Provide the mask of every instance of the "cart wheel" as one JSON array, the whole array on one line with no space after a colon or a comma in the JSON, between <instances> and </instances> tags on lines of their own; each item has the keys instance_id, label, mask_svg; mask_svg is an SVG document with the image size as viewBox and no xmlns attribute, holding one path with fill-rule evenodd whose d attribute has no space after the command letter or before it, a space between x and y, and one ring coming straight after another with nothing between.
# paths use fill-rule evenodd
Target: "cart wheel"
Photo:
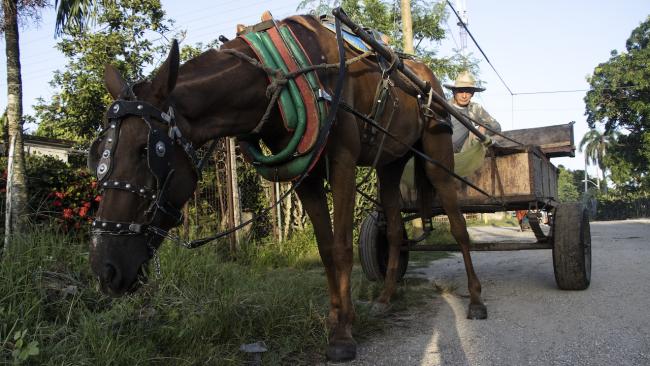
<instances>
[{"instance_id":1,"label":"cart wheel","mask_svg":"<svg viewBox=\"0 0 650 366\"><path fill-rule=\"evenodd\" d=\"M383 280L386 274L388 259L388 241L386 237L385 226L383 215L377 211L372 211L363 221L361 225L359 241L359 256L363 271L369 281ZM402 279L407 269L409 258L409 251L402 251L399 256L398 281Z\"/></svg>"},{"instance_id":2,"label":"cart wheel","mask_svg":"<svg viewBox=\"0 0 650 366\"><path fill-rule=\"evenodd\" d=\"M553 217L553 260L556 283L561 290L583 290L589 287L591 272L591 240L589 219L587 210L579 203L559 204L555 209Z\"/></svg>"}]
</instances>

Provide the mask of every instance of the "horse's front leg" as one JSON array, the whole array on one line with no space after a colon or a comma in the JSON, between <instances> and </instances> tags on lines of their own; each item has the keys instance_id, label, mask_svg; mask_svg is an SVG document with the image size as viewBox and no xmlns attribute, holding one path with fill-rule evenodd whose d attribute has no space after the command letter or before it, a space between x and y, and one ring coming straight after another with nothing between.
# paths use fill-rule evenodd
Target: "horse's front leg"
<instances>
[{"instance_id":1,"label":"horse's front leg","mask_svg":"<svg viewBox=\"0 0 650 366\"><path fill-rule=\"evenodd\" d=\"M356 343L352 335L352 325L355 318L355 313L351 297L351 277L353 262L353 219L355 203L356 185L355 179L356 163L356 157L347 150L334 148L329 154L330 162L330 178L333 200L333 231L334 241L332 251L332 258L334 266L338 293L340 297L340 306L338 314L338 322L331 330L327 352L327 357L334 361L341 361L354 359L356 355Z\"/></svg>"},{"instance_id":2,"label":"horse's front leg","mask_svg":"<svg viewBox=\"0 0 650 366\"><path fill-rule=\"evenodd\" d=\"M380 313L386 311L392 296L396 290L399 268L399 259L401 247L404 238L399 185L406 160L407 159L401 159L390 163L377 169L380 192L380 198L387 225L387 236L389 248L389 255L383 289L373 306L373 310Z\"/></svg>"},{"instance_id":3,"label":"horse's front leg","mask_svg":"<svg viewBox=\"0 0 650 366\"><path fill-rule=\"evenodd\" d=\"M454 178L438 166L428 163L425 168L427 176L436 189L438 197L449 219L451 232L456 241L460 245L467 274L470 303L467 318L472 319L487 319L487 310L481 299L481 285L474 270L469 248L469 237L465 220L460 210L457 197L457 185ZM423 146L426 154L441 163L448 169L453 171L454 167L453 153L450 135L443 132L438 133L425 133L423 137Z\"/></svg>"},{"instance_id":4,"label":"horse's front leg","mask_svg":"<svg viewBox=\"0 0 650 366\"><path fill-rule=\"evenodd\" d=\"M355 186L354 163L341 164L332 159L331 167L332 177L331 182L334 201L334 232L332 228L328 207L322 179L311 176L304 180L301 185L297 188L297 192L311 220L315 233L321 258L327 277L330 306L328 320L328 324L330 332L328 348L326 352L328 359L335 361L344 361L354 359L356 355L356 343L352 336L352 325L355 315L351 299L350 282L353 261L352 232ZM351 167L351 169L342 169L341 166Z\"/></svg>"},{"instance_id":5,"label":"horse's front leg","mask_svg":"<svg viewBox=\"0 0 650 366\"><path fill-rule=\"evenodd\" d=\"M317 242L319 253L326 273L330 303L328 319L328 325L330 329L334 328L338 322L340 307L341 309L341 297L338 288L334 259L333 248L334 240L327 200L325 191L323 185L323 179L313 175L306 178L296 189L296 191L309 217L313 227Z\"/></svg>"}]
</instances>

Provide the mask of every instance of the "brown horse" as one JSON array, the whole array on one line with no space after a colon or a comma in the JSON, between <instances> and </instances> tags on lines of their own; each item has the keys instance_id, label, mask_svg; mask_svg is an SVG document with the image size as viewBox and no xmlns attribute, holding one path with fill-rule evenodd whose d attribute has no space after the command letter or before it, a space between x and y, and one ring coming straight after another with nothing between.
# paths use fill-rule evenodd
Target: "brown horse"
<instances>
[{"instance_id":1,"label":"brown horse","mask_svg":"<svg viewBox=\"0 0 650 366\"><path fill-rule=\"evenodd\" d=\"M105 84L116 102L108 111L109 121L103 136L92 145L89 161L97 171L105 192L97 214L90 252L92 270L98 275L103 291L116 296L135 290L143 277L147 264L163 240L163 233L179 223L180 209L196 188L197 177L188 143L198 147L213 139L225 136L242 136L252 131L263 116L269 101L266 94L267 76L261 69L222 50L231 48L254 58L254 53L245 42L238 38L224 44L220 50L210 50L179 67L178 45L174 42L169 56L151 81L129 86L112 66L106 66ZM353 221L356 166L372 166L379 148L361 142L364 123L345 111L339 110L326 147L315 168L296 190L313 224L319 251L325 268L330 299L329 320L330 333L327 357L332 360L349 360L356 356L356 347L351 330L355 315L350 289L353 260ZM392 91L399 103L386 108L394 108L396 113L385 112L378 121L408 145L420 145L426 154L452 169L454 165L450 129L438 122L448 116L443 106L433 104L434 117L425 117L421 112L418 90L401 75L395 72L391 78L395 86ZM384 288L376 302L380 308L387 306L396 287L400 249L403 238L399 186L400 177L410 153L407 147L391 139L386 139L376 165L382 206L387 220L390 249ZM464 219L458 207L454 179L437 166L427 163L425 168L429 192L434 187L450 219L452 234L461 246L467 272L470 295L469 318L485 318L488 314L480 298L481 288L473 269L468 247L469 240ZM336 37L312 17L295 15L281 22L288 25L302 44L312 63L338 62ZM350 65L342 95L343 101L363 113L370 112L381 73L375 61L364 59ZM282 148L288 140L277 106L259 133L274 152ZM406 61L407 66L442 96L440 83L423 63ZM335 87L338 70L318 70L319 80L330 93ZM324 186L326 176L331 186L334 208L333 219L329 214Z\"/></svg>"}]
</instances>

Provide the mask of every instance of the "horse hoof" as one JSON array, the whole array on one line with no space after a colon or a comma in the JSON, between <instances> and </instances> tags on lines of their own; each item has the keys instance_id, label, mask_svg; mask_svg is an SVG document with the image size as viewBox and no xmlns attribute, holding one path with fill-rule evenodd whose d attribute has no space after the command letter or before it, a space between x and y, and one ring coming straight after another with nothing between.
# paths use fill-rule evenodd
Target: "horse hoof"
<instances>
[{"instance_id":1,"label":"horse hoof","mask_svg":"<svg viewBox=\"0 0 650 366\"><path fill-rule=\"evenodd\" d=\"M483 304L470 304L468 313L467 318L470 319L486 319L487 317L487 309L485 305Z\"/></svg>"},{"instance_id":2,"label":"horse hoof","mask_svg":"<svg viewBox=\"0 0 650 366\"><path fill-rule=\"evenodd\" d=\"M386 315L389 311L391 307L390 304L378 302L373 302L371 307L370 310L370 315L375 317L380 316Z\"/></svg>"},{"instance_id":3,"label":"horse hoof","mask_svg":"<svg viewBox=\"0 0 650 366\"><path fill-rule=\"evenodd\" d=\"M332 342L327 346L326 356L329 361L338 362L344 362L354 360L356 356L356 350L357 346L353 339L348 341L338 341Z\"/></svg>"}]
</instances>

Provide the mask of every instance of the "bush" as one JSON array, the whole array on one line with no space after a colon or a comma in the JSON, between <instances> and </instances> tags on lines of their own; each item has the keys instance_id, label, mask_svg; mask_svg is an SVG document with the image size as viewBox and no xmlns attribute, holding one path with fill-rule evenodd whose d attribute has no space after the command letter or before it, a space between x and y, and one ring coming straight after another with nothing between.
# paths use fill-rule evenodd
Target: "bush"
<instances>
[{"instance_id":1,"label":"bush","mask_svg":"<svg viewBox=\"0 0 650 366\"><path fill-rule=\"evenodd\" d=\"M41 156L27 155L26 160L26 167L28 191L28 205L32 219L35 223L52 220L58 222L63 230L67 232L73 230L85 229L98 206L101 197L96 192L96 180L85 169L73 168L68 164L50 156ZM4 202L6 198L6 158L2 158L3 167L0 183L0 198ZM1 211L0 216L4 216L4 210Z\"/></svg>"},{"instance_id":2,"label":"bush","mask_svg":"<svg viewBox=\"0 0 650 366\"><path fill-rule=\"evenodd\" d=\"M637 218L645 218L650 217L650 197L625 198L617 197L608 197L604 196L598 198L595 219L598 220L619 220Z\"/></svg>"}]
</instances>

